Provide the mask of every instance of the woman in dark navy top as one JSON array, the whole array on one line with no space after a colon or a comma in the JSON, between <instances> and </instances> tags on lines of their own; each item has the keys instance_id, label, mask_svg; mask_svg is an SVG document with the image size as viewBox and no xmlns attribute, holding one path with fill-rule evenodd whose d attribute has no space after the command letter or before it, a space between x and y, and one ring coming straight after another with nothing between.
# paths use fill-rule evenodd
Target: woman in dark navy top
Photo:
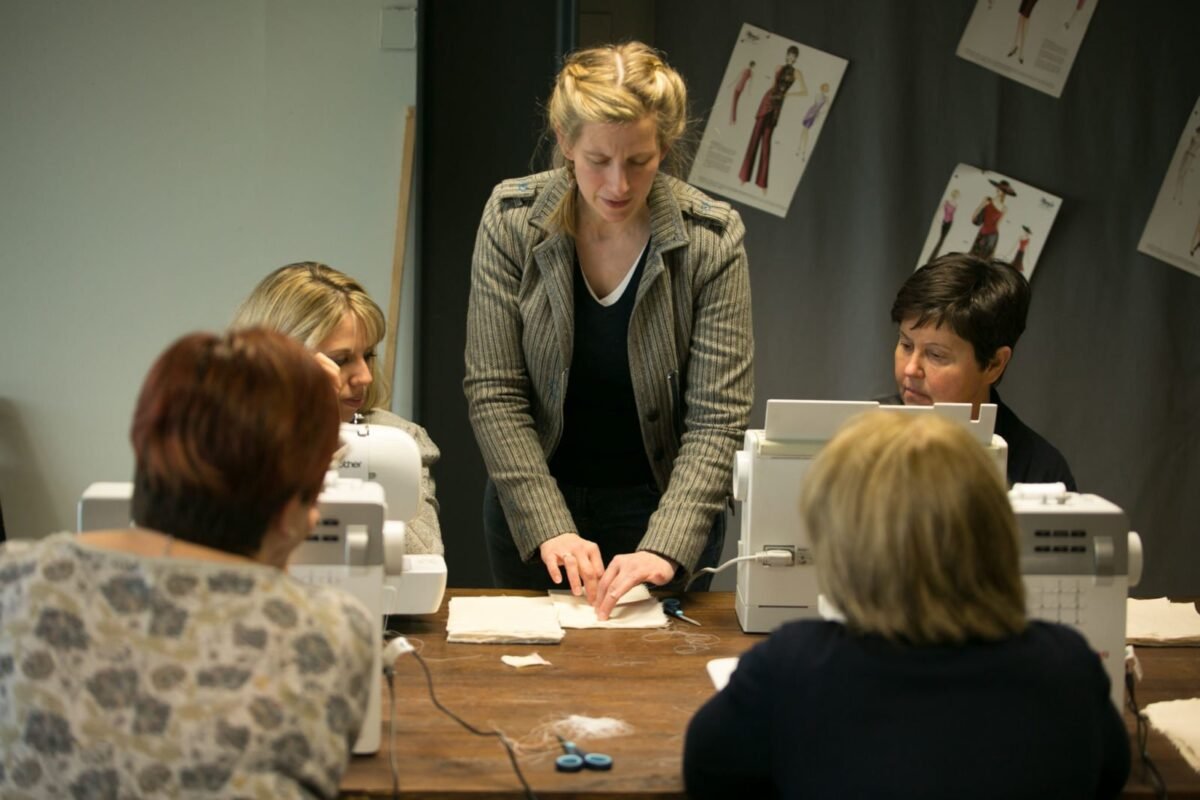
<instances>
[{"instance_id":1,"label":"woman in dark navy top","mask_svg":"<svg viewBox=\"0 0 1200 800\"><path fill-rule=\"evenodd\" d=\"M934 415L902 415L873 412L848 423L817 459L802 489L801 516L811 539L821 592L844 614L845 623L810 620L786 624L742 657L728 685L700 709L688 727L684 754L685 782L691 798L1044 798L1048 799L1117 797L1130 771L1128 740L1099 657L1076 631L1056 624L1026 621L1015 520L1000 479L985 452L961 426Z\"/></svg>"}]
</instances>

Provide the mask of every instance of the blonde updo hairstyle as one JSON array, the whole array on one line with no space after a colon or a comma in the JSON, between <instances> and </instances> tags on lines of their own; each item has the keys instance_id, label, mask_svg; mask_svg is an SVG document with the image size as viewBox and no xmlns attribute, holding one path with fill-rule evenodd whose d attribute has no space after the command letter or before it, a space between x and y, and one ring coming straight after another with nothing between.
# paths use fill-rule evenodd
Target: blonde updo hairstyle
<instances>
[{"instance_id":1,"label":"blonde updo hairstyle","mask_svg":"<svg viewBox=\"0 0 1200 800\"><path fill-rule=\"evenodd\" d=\"M802 520L811 540L820 590L844 614L851 629L917 645L962 643L967 640L998 640L1018 633L1026 627L1024 589L1019 568L1018 531L1002 476L980 443L958 424L931 413L910 414L876 411L851 419L819 455L803 485L800 507Z\"/></svg>"},{"instance_id":2,"label":"blonde updo hairstyle","mask_svg":"<svg viewBox=\"0 0 1200 800\"><path fill-rule=\"evenodd\" d=\"M312 351L334 331L348 311L353 314L370 347L377 345L385 336L386 326L384 313L356 280L325 264L316 262L300 262L284 266L271 273L260 282L237 310L231 328L238 329L252 327L264 327L281 332L298 341ZM378 371L377 360L371 360L370 366L372 381L365 391L363 408L368 410L386 405L389 391Z\"/></svg>"},{"instance_id":3,"label":"blonde updo hairstyle","mask_svg":"<svg viewBox=\"0 0 1200 800\"><path fill-rule=\"evenodd\" d=\"M659 149L663 157L662 171L679 176L687 155L680 146L688 129L687 90L681 75L667 64L658 51L638 41L579 50L568 56L556 79L547 110L549 135L574 144L586 123L631 123L649 114L655 117ZM552 221L567 234L575 233L576 193L572 191L566 194L552 216ZM564 156L555 139L553 162L555 167L567 166L573 173L573 166Z\"/></svg>"}]
</instances>

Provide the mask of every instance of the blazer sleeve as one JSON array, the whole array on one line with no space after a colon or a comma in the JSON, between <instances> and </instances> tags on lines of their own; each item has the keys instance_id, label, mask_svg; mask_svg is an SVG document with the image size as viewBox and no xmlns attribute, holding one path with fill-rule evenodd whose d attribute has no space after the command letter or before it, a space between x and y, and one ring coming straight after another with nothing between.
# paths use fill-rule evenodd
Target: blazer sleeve
<instances>
[{"instance_id":1,"label":"blazer sleeve","mask_svg":"<svg viewBox=\"0 0 1200 800\"><path fill-rule=\"evenodd\" d=\"M688 574L694 570L705 545L716 514L722 513L731 489L732 462L745 433L753 396L753 337L747 256L744 247L744 226L737 212L729 211L728 221L718 238L710 229L693 239L692 248L699 244L700 252L688 256L702 259L695 291L692 337L689 346L686 384L681 388L685 411L679 451L673 464L669 483L640 546L675 560Z\"/></svg>"},{"instance_id":2,"label":"blazer sleeve","mask_svg":"<svg viewBox=\"0 0 1200 800\"><path fill-rule=\"evenodd\" d=\"M519 303L525 256L520 234L514 230L527 212L513 213L517 220L504 220L506 201L502 183L488 201L478 230L472 262L470 300L468 305L464 386L471 424L491 481L495 483L516 544L524 560L531 560L542 541L575 530L574 522L554 479L550 474L535 424L532 387L522 343L523 322Z\"/></svg>"}]
</instances>

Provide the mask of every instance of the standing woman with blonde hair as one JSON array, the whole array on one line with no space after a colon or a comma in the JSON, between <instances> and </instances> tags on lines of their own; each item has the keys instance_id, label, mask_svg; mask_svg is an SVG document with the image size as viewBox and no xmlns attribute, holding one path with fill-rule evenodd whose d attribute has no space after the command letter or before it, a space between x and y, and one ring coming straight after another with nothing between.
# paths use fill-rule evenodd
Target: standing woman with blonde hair
<instances>
[{"instance_id":1,"label":"standing woman with blonde hair","mask_svg":"<svg viewBox=\"0 0 1200 800\"><path fill-rule=\"evenodd\" d=\"M728 685L700 709L688 727L684 755L685 786L694 800L740 796L788 798L832 797L947 798L1109 798L1119 796L1130 769L1129 742L1101 660L1077 631L1055 623L1028 621L1019 562L1017 526L1000 473L979 443L961 426L936 415L873 412L848 422L817 458L801 489L801 520L810 538L821 592L844 616L844 623L811 619L785 624L741 657Z\"/></svg>"},{"instance_id":2,"label":"standing woman with blonde hair","mask_svg":"<svg viewBox=\"0 0 1200 800\"><path fill-rule=\"evenodd\" d=\"M473 256L464 384L474 431L489 473L482 512L493 579L501 587L547 588L567 581L575 594L585 593L603 620L620 595L639 583L677 583L720 556L733 455L743 436L752 397L752 340L749 284L741 218L731 207L664 173L677 163L687 125L687 91L681 77L645 44L636 42L581 50L567 57L548 104L548 129L556 141L555 170L499 183L484 209Z\"/></svg>"},{"instance_id":3,"label":"standing woman with blonde hair","mask_svg":"<svg viewBox=\"0 0 1200 800\"><path fill-rule=\"evenodd\" d=\"M341 422L357 421L400 428L413 437L419 447L422 463L422 503L419 515L407 524L406 552L442 554L444 552L438 517L438 506L430 468L441 455L423 427L385 410L389 388L379 379L375 349L386 333L385 315L357 281L330 266L315 262L299 262L280 267L262 280L240 306L230 327L237 328L260 326L282 332L305 345L331 377L337 389Z\"/></svg>"}]
</instances>

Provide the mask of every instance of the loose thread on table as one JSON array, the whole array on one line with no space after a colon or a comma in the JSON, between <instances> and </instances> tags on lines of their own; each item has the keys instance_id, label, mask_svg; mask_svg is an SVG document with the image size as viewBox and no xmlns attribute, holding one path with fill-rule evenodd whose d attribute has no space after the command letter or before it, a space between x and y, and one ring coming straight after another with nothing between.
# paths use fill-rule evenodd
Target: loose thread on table
<instances>
[{"instance_id":1,"label":"loose thread on table","mask_svg":"<svg viewBox=\"0 0 1200 800\"><path fill-rule=\"evenodd\" d=\"M669 642L673 640L677 642L673 648L674 652L681 655L691 655L706 652L720 643L722 639L714 634L700 633L685 630L672 626L668 628L650 632L643 635L642 640L648 643Z\"/></svg>"},{"instance_id":2,"label":"loose thread on table","mask_svg":"<svg viewBox=\"0 0 1200 800\"><path fill-rule=\"evenodd\" d=\"M629 735L634 732L633 726L621 719L610 717L589 717L581 715L569 715L561 718L545 720L518 739L510 739L518 751L525 756L560 749L559 737L573 741L585 742L591 740L610 738Z\"/></svg>"}]
</instances>

